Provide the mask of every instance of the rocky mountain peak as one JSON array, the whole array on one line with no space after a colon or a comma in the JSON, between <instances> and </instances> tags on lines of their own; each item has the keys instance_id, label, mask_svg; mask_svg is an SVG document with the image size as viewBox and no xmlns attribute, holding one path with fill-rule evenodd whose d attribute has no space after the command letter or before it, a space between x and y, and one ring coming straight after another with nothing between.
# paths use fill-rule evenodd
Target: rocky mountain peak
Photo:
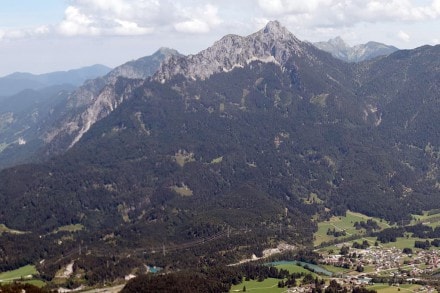
<instances>
[{"instance_id":1,"label":"rocky mountain peak","mask_svg":"<svg viewBox=\"0 0 440 293\"><path fill-rule=\"evenodd\" d=\"M280 22L275 20L276 21L269 21L265 27L263 28L262 33L272 35L275 37L282 38L285 36L291 35L291 33L283 26L282 26Z\"/></svg>"},{"instance_id":2,"label":"rocky mountain peak","mask_svg":"<svg viewBox=\"0 0 440 293\"><path fill-rule=\"evenodd\" d=\"M196 54L183 57L174 56L163 63L159 71L155 74L154 79L158 81L164 82L177 75L183 75L195 79L205 79L215 73L223 72L227 72L237 67L243 67L253 61L272 62L282 66L293 56L304 56L306 52L305 48L307 44L302 42L277 21L270 21L264 28L257 32L248 36L244 37L236 35L228 35L216 42L211 47Z\"/></svg>"},{"instance_id":3,"label":"rocky mountain peak","mask_svg":"<svg viewBox=\"0 0 440 293\"><path fill-rule=\"evenodd\" d=\"M343 48L347 48L348 46L343 39L339 36L338 36L334 38L329 40L328 43L336 47Z\"/></svg>"},{"instance_id":4,"label":"rocky mountain peak","mask_svg":"<svg viewBox=\"0 0 440 293\"><path fill-rule=\"evenodd\" d=\"M177 50L165 47L162 47L158 49L152 56L163 55L167 56L172 55L178 55L180 54Z\"/></svg>"}]
</instances>

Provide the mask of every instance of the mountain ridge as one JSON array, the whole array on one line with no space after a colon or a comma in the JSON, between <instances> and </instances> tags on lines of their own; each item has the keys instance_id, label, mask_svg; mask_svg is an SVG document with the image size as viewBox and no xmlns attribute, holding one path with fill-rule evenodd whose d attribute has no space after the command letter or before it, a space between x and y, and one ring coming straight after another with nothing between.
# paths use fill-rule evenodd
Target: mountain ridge
<instances>
[{"instance_id":1,"label":"mountain ridge","mask_svg":"<svg viewBox=\"0 0 440 293\"><path fill-rule=\"evenodd\" d=\"M353 46L348 46L342 38L338 36L325 42L316 42L312 44L320 49L330 53L336 58L340 59L347 62L360 62L368 60L373 59L380 56L385 56L397 51L398 51L398 48L380 43L378 42L370 41L365 44L360 44Z\"/></svg>"},{"instance_id":2,"label":"mountain ridge","mask_svg":"<svg viewBox=\"0 0 440 293\"><path fill-rule=\"evenodd\" d=\"M76 86L80 85L87 80L96 77L107 74L112 68L99 64L89 66L65 71L59 71L42 74L35 74L18 72L7 75L0 78L0 96L9 96L18 93L23 90L28 89L32 89L36 90L59 84L70 84Z\"/></svg>"},{"instance_id":3,"label":"mountain ridge","mask_svg":"<svg viewBox=\"0 0 440 293\"><path fill-rule=\"evenodd\" d=\"M270 21L264 28L257 32L245 37L234 35L227 35L216 42L210 47L194 55L178 58L172 58L166 62L164 62L159 70L153 77L156 80L163 82L168 79L179 74L195 79L197 78L204 79L215 73L232 70L236 67L242 67L250 62L257 60L265 62L273 62L282 65L294 54L300 56L303 54L301 46L307 46L307 44L302 42L277 21Z\"/></svg>"},{"instance_id":4,"label":"mountain ridge","mask_svg":"<svg viewBox=\"0 0 440 293\"><path fill-rule=\"evenodd\" d=\"M132 80L136 84L140 84L144 80L156 72L162 61L167 59L174 55L181 55L176 50L165 48L161 48L150 56L143 57L136 60L127 62L117 67L101 78L88 81L69 97L68 105L74 110L57 123L51 130L45 133L44 139L48 145L46 152L50 155L62 153L77 143L84 133L86 133L94 123L106 116L121 104L126 98L123 93L118 94L114 89L120 79Z\"/></svg>"},{"instance_id":5,"label":"mountain ridge","mask_svg":"<svg viewBox=\"0 0 440 293\"><path fill-rule=\"evenodd\" d=\"M142 267L145 262L178 269L232 263L281 241L303 247L311 247L317 226L316 221L342 215L348 210L386 219L393 223L409 220L413 215L427 209L440 208L440 185L438 181L440 157L440 134L437 127L439 110L440 46L398 51L387 56L359 63L346 63L305 42L297 42L289 35L286 42L279 41L280 47L274 46L274 35L285 30L275 26L273 32L262 30L251 38L227 36L225 43L234 40L245 45L244 54L226 61L224 52L219 57L222 67L202 67L198 72L187 60L211 61L205 50L197 57L172 58L165 62L160 73L144 80L119 79L107 88L115 97L125 96L120 104L90 127L75 144L64 153L43 164L17 166L0 172L0 222L10 228L30 232L23 235L9 235L0 254L0 264L15 266L25 260L37 263L45 259L40 268L50 280L59 269L59 258L68 265L71 261L100 263L102 270L109 259L109 266L125 261L130 269ZM81 232L56 235L50 232L67 225L82 225ZM180 246L186 249L158 254L156 249ZM67 253L78 250L78 243L88 247L90 254ZM35 243L38 248L16 247L13 243ZM183 244L195 241L201 245L189 249ZM214 46L213 53L225 48L221 43ZM285 53L290 41L298 46ZM249 48L250 40L257 40L255 49ZM188 71L195 74L186 77L179 73ZM215 242L202 242L219 235ZM87 269L96 274L98 266ZM271 62L265 62L268 56L274 56Z\"/></svg>"}]
</instances>

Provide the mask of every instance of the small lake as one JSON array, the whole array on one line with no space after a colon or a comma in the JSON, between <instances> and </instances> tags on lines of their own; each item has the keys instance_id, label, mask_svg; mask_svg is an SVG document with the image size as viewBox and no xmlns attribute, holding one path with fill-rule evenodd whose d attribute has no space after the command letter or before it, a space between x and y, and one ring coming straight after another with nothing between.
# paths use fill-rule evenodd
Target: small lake
<instances>
[{"instance_id":1,"label":"small lake","mask_svg":"<svg viewBox=\"0 0 440 293\"><path fill-rule=\"evenodd\" d=\"M303 266L301 267L307 266L315 272L319 274L323 274L328 276L332 276L334 274L333 273L317 265L309 263L298 261L278 261L274 262L266 263L266 265L275 266L280 265L284 265L289 264Z\"/></svg>"},{"instance_id":2,"label":"small lake","mask_svg":"<svg viewBox=\"0 0 440 293\"><path fill-rule=\"evenodd\" d=\"M148 271L151 273L156 273L162 270L162 268L154 266L147 266Z\"/></svg>"}]
</instances>

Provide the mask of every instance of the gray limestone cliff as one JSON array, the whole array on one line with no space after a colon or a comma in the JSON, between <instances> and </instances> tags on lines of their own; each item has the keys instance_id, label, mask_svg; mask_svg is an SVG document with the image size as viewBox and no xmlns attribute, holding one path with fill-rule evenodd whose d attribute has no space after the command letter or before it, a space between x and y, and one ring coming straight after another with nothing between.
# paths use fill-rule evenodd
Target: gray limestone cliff
<instances>
[{"instance_id":1,"label":"gray limestone cliff","mask_svg":"<svg viewBox=\"0 0 440 293\"><path fill-rule=\"evenodd\" d=\"M142 84L142 81L154 74L158 69L161 63L175 55L181 56L176 50L165 48L161 48L151 56L147 56L124 64L115 68L103 77L87 81L84 85L79 88L68 98L66 115L48 131L44 134L43 139L49 145L47 151L48 154L60 153L76 144L81 138L90 128L94 124L101 119L107 116L113 111L125 100L129 97L133 89ZM117 90L118 87L124 90ZM118 83L123 83L123 85L118 85ZM130 80L130 82L124 81L125 80Z\"/></svg>"},{"instance_id":2,"label":"gray limestone cliff","mask_svg":"<svg viewBox=\"0 0 440 293\"><path fill-rule=\"evenodd\" d=\"M188 78L197 79L205 79L215 73L223 72L227 72L237 67L242 67L251 62L257 60L264 62L272 62L277 64L283 66L288 59L294 55L305 58L311 58L304 49L309 44L301 41L297 38L277 21L271 21L261 30L255 33L245 37L234 35L228 35L216 42L210 47L197 54L184 57L174 56L167 61L163 63L160 69L153 77L155 80L163 82L174 76L182 75Z\"/></svg>"}]
</instances>

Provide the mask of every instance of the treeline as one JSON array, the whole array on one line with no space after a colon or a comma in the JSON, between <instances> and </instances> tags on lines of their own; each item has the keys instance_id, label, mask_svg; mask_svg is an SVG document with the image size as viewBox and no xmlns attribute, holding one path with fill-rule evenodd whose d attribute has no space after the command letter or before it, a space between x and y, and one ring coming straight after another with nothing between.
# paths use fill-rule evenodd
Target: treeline
<instances>
[{"instance_id":1,"label":"treeline","mask_svg":"<svg viewBox=\"0 0 440 293\"><path fill-rule=\"evenodd\" d=\"M435 228L421 224L416 225L401 227L388 228L381 231L373 235L377 236L377 240L383 243L395 242L398 237L404 237L406 233L411 233L413 237L425 239L430 238L440 238L440 227L435 227ZM438 241L434 241L434 244L436 245Z\"/></svg>"},{"instance_id":2,"label":"treeline","mask_svg":"<svg viewBox=\"0 0 440 293\"><path fill-rule=\"evenodd\" d=\"M121 292L125 293L134 292L228 292L232 285L236 285L240 284L245 280L256 280L261 282L268 278L280 279L279 288L288 287L292 287L297 285L296 279L303 278L302 284L309 284L314 283L322 285L323 281L303 272L299 273L291 273L284 269L278 269L272 266L249 264L244 265L233 267L216 267L208 268L197 271L183 271L157 275L147 274L149 275L142 275L131 280L127 284Z\"/></svg>"},{"instance_id":3,"label":"treeline","mask_svg":"<svg viewBox=\"0 0 440 293\"><path fill-rule=\"evenodd\" d=\"M367 233L372 231L375 230L380 230L380 227L377 222L371 219L369 219L365 222L366 221L355 222L353 226L354 226L356 230L364 229L368 232Z\"/></svg>"},{"instance_id":4,"label":"treeline","mask_svg":"<svg viewBox=\"0 0 440 293\"><path fill-rule=\"evenodd\" d=\"M236 267L213 267L204 269L194 272L186 271L182 271L165 274L157 275L148 274L139 276L129 281L121 292L123 293L164 292L229 292L232 286L241 284L244 281L255 280L261 282L268 278L272 278L279 279L278 288L288 288L309 285L311 292L321 293L322 292L331 293L350 292L344 287L332 279L330 285L325 288L325 281L308 273L290 273L286 270L270 266L250 264L247 264ZM355 287L351 292L358 293L374 293L375 291L359 287ZM243 286L243 292L247 288ZM297 280L302 279L300 284Z\"/></svg>"},{"instance_id":5,"label":"treeline","mask_svg":"<svg viewBox=\"0 0 440 293\"><path fill-rule=\"evenodd\" d=\"M440 239L436 238L438 239L434 239L431 241L427 240L423 241L415 241L414 247L417 248L428 250L429 249L433 246L434 247L440 247Z\"/></svg>"},{"instance_id":6,"label":"treeline","mask_svg":"<svg viewBox=\"0 0 440 293\"><path fill-rule=\"evenodd\" d=\"M43 293L56 292L54 291L50 291L46 289L37 287L33 285L29 284L15 283L11 283L13 284L6 284L4 285L0 284L0 292L5 293L24 293L22 292L29 293Z\"/></svg>"},{"instance_id":7,"label":"treeline","mask_svg":"<svg viewBox=\"0 0 440 293\"><path fill-rule=\"evenodd\" d=\"M335 228L332 229L330 228L329 227L326 233L328 235L329 235L333 236L337 238L338 237L345 236L347 235L345 230L338 231L337 232Z\"/></svg>"}]
</instances>

